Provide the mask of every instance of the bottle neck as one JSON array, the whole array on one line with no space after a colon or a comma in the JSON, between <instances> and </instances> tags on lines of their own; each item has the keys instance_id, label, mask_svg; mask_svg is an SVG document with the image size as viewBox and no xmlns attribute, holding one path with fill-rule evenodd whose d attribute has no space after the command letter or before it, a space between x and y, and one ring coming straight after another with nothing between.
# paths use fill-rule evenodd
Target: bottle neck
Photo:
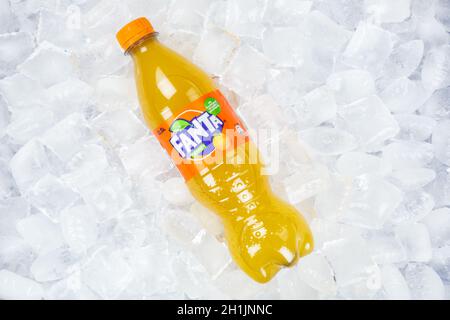
<instances>
[{"instance_id":1,"label":"bottle neck","mask_svg":"<svg viewBox=\"0 0 450 320\"><path fill-rule=\"evenodd\" d=\"M139 40L132 44L125 52L126 55L130 55L133 59L136 57L137 52L142 52L143 48L147 48L148 44L152 42L158 42L157 37L158 33L154 32L143 37Z\"/></svg>"}]
</instances>

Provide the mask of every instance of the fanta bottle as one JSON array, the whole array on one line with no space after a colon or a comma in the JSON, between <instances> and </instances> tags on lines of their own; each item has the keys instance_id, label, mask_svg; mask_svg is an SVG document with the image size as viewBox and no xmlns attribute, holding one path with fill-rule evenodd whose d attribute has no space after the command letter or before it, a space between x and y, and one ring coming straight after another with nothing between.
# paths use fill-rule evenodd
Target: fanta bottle
<instances>
[{"instance_id":1,"label":"fanta bottle","mask_svg":"<svg viewBox=\"0 0 450 320\"><path fill-rule=\"evenodd\" d=\"M158 41L157 34L148 20L143 17L126 24L116 35L121 47L133 58L137 90L143 115L149 127L176 164L190 191L198 201L219 215L224 226L226 242L234 261L253 279L262 283L269 281L281 268L294 265L300 257L310 253L313 248L313 240L311 232L305 220L294 207L283 201L272 192L266 176L262 174L263 165L256 147L249 138L246 127L209 76L199 68Z\"/></svg>"}]
</instances>

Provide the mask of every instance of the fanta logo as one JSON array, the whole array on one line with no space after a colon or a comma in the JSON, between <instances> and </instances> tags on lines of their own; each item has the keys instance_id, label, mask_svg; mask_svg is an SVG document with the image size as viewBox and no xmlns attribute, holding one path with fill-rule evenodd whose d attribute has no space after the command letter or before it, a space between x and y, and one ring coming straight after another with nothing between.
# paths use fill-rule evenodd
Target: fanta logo
<instances>
[{"instance_id":1,"label":"fanta logo","mask_svg":"<svg viewBox=\"0 0 450 320\"><path fill-rule=\"evenodd\" d=\"M215 136L221 134L223 127L223 121L217 116L206 112L204 112L189 121L181 118L176 119L172 124L169 129L172 133L170 141L171 144L181 157L186 159L206 156L213 152L215 148L213 142Z\"/></svg>"}]
</instances>

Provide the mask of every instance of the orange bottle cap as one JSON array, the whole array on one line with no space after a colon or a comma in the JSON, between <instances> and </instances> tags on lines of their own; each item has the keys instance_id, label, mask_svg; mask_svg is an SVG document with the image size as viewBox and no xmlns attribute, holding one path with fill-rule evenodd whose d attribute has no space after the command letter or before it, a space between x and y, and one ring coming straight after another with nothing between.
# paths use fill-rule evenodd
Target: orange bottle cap
<instances>
[{"instance_id":1,"label":"orange bottle cap","mask_svg":"<svg viewBox=\"0 0 450 320\"><path fill-rule=\"evenodd\" d=\"M116 37L120 45L125 51L133 44L145 36L149 34L155 33L155 31L149 20L144 17L141 17L130 22L123 27L117 32Z\"/></svg>"}]
</instances>

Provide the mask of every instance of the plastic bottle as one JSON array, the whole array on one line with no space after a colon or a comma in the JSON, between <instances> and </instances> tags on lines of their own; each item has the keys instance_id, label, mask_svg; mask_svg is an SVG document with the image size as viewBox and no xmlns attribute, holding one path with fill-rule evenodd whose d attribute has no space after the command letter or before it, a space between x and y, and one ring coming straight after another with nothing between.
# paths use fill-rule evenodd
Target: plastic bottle
<instances>
[{"instance_id":1,"label":"plastic bottle","mask_svg":"<svg viewBox=\"0 0 450 320\"><path fill-rule=\"evenodd\" d=\"M124 51L132 57L134 64L136 85L142 111L146 122L162 145L167 150L183 176L190 191L199 202L219 215L224 225L225 236L229 250L235 262L253 279L262 283L269 281L283 267L294 265L300 257L313 251L313 241L311 231L301 214L292 206L278 198L271 190L267 177L262 174L262 163L255 145L250 140L245 126L206 73L196 66L158 41L157 35L147 18L139 18L125 25L117 34L117 38Z\"/></svg>"}]
</instances>

